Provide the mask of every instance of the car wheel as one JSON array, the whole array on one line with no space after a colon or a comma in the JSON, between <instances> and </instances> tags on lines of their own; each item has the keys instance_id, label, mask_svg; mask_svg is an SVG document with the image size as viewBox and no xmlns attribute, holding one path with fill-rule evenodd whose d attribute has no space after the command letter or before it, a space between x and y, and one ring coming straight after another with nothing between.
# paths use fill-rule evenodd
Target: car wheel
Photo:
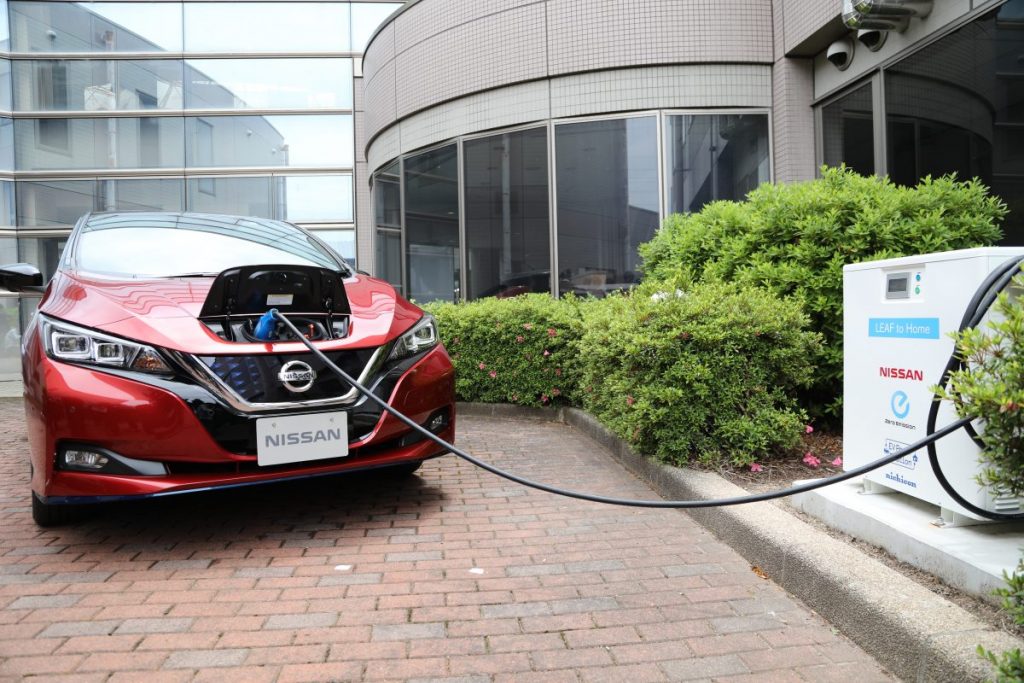
<instances>
[{"instance_id":1,"label":"car wheel","mask_svg":"<svg viewBox=\"0 0 1024 683\"><path fill-rule=\"evenodd\" d=\"M32 496L32 516L35 523L41 527L49 527L62 525L70 523L79 518L79 507L74 505L50 505L41 501L33 491Z\"/></svg>"},{"instance_id":2,"label":"car wheel","mask_svg":"<svg viewBox=\"0 0 1024 683\"><path fill-rule=\"evenodd\" d=\"M424 463L421 459L420 461L405 462L389 466L383 469L383 473L389 476L400 477L405 477L414 474L420 467Z\"/></svg>"}]
</instances>

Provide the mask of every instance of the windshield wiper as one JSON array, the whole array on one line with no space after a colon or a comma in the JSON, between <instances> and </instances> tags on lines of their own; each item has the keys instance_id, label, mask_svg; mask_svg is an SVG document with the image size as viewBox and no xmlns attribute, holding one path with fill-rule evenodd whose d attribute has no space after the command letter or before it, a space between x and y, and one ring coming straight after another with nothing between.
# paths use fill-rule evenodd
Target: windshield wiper
<instances>
[{"instance_id":1,"label":"windshield wiper","mask_svg":"<svg viewBox=\"0 0 1024 683\"><path fill-rule=\"evenodd\" d=\"M220 273L214 272L192 272L188 273L184 273L171 275L166 275L152 276L159 279L197 278L202 277L215 277Z\"/></svg>"}]
</instances>

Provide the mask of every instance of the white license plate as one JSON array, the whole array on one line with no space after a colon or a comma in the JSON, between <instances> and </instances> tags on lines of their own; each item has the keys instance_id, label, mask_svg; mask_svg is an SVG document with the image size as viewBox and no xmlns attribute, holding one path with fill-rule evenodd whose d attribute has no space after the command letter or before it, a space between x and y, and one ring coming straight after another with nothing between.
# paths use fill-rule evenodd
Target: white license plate
<instances>
[{"instance_id":1,"label":"white license plate","mask_svg":"<svg viewBox=\"0 0 1024 683\"><path fill-rule=\"evenodd\" d=\"M337 412L261 418L257 420L257 458L259 466L268 466L348 456L347 412Z\"/></svg>"}]
</instances>

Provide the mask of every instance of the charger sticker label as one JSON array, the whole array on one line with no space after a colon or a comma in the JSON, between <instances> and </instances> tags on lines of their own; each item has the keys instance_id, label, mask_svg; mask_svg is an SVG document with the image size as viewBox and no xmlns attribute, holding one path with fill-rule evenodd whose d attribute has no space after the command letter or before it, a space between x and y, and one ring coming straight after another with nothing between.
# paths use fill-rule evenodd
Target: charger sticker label
<instances>
[{"instance_id":1,"label":"charger sticker label","mask_svg":"<svg viewBox=\"0 0 1024 683\"><path fill-rule=\"evenodd\" d=\"M293 294L268 294L267 296L266 305L271 306L287 306L292 304L294 296Z\"/></svg>"},{"instance_id":2,"label":"charger sticker label","mask_svg":"<svg viewBox=\"0 0 1024 683\"><path fill-rule=\"evenodd\" d=\"M940 339L939 318L869 318L869 337L921 339Z\"/></svg>"},{"instance_id":3,"label":"charger sticker label","mask_svg":"<svg viewBox=\"0 0 1024 683\"><path fill-rule=\"evenodd\" d=\"M885 439L883 446L883 455L887 457L896 454L906 448L908 444L890 439ZM919 458L916 452L908 455L894 462L894 465L910 470L915 470Z\"/></svg>"}]
</instances>

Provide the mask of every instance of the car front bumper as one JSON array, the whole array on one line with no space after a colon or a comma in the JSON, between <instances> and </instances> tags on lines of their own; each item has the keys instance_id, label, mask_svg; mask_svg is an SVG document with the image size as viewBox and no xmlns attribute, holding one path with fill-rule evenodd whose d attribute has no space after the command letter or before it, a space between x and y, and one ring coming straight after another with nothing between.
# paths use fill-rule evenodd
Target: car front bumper
<instances>
[{"instance_id":1,"label":"car front bumper","mask_svg":"<svg viewBox=\"0 0 1024 683\"><path fill-rule=\"evenodd\" d=\"M422 460L446 453L444 448L411 432L407 426L389 414L376 412L365 398L350 406L287 411L291 414L345 410L350 416L349 454L345 457L261 468L252 449L237 444L254 443L255 420L268 415L238 415L203 388L187 381L148 379L144 382L131 376L53 361L30 339L25 363L25 403L32 468L32 488L42 502L50 504L95 502L170 495L351 472ZM450 443L454 437L454 371L444 347L439 345L411 363L377 379L375 393L420 425L441 411L447 410L448 422L436 435ZM57 468L57 454L65 444L93 446L133 459L163 463L168 474L150 476L76 471Z\"/></svg>"}]
</instances>

